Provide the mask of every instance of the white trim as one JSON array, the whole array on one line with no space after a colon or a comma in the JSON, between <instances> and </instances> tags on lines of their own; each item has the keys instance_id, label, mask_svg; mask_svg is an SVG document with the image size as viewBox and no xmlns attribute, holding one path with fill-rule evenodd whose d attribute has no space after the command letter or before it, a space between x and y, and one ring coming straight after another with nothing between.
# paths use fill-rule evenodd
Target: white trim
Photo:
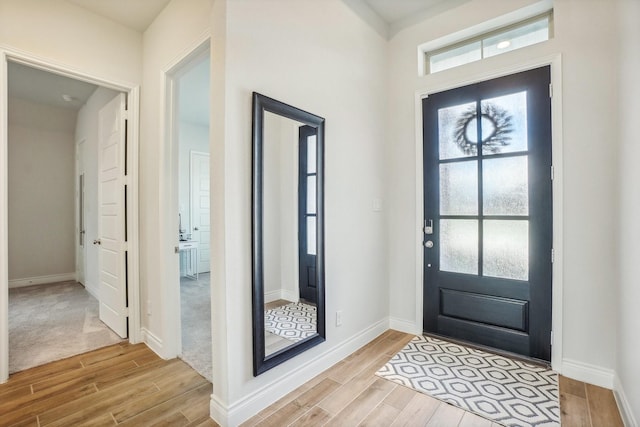
<instances>
[{"instance_id":1,"label":"white trim","mask_svg":"<svg viewBox=\"0 0 640 427\"><path fill-rule=\"evenodd\" d=\"M76 279L76 275L75 271L70 273L57 274L51 275L39 276L17 279L12 279L8 281L9 288L17 288L30 286L34 285L49 284L58 283L56 282L75 281Z\"/></svg>"},{"instance_id":2,"label":"white trim","mask_svg":"<svg viewBox=\"0 0 640 427\"><path fill-rule=\"evenodd\" d=\"M9 375L8 307L8 244L6 236L8 236L7 177L7 147L8 83L7 60L90 83L121 92L126 93L129 111L129 139L128 144L130 157L128 162L130 175L129 182L128 228L129 268L129 342L134 343L139 342L141 338L140 324L139 279L139 227L138 214L139 204L138 181L139 167L138 160L139 138L139 99L140 87L134 83L118 81L89 74L51 59L39 57L24 51L0 45L0 130L0 191L0 201L4 201L0 210L0 383L7 382Z\"/></svg>"},{"instance_id":3,"label":"white trim","mask_svg":"<svg viewBox=\"0 0 640 427\"><path fill-rule=\"evenodd\" d=\"M178 143L177 126L175 126L176 81L182 73L189 69L189 64L199 57L210 54L210 31L205 31L180 54L161 69L161 107L160 136L161 146L159 164L160 169L159 198L160 249L162 270L160 288L161 295L162 331L164 342L162 358L174 358L182 352L179 276L179 259L173 248L179 246L177 229L179 208L178 187Z\"/></svg>"},{"instance_id":4,"label":"white trim","mask_svg":"<svg viewBox=\"0 0 640 427\"><path fill-rule=\"evenodd\" d=\"M0 49L0 172L0 236L7 236L0 239L0 350L0 383L6 382L9 377L9 334L8 287L8 175L8 93L7 52Z\"/></svg>"},{"instance_id":5,"label":"white trim","mask_svg":"<svg viewBox=\"0 0 640 427\"><path fill-rule=\"evenodd\" d=\"M562 351L563 341L562 337L563 295L563 165L562 154L563 150L562 111L562 58L560 53L520 62L517 64L472 75L462 79L450 79L439 85L431 85L415 92L415 124L416 144L415 148L416 174L416 236L415 240L416 254L416 300L415 327L421 331L423 327L423 263L422 228L424 219L423 204L423 180L422 99L431 94L532 69L551 65L551 81L554 88L552 101L552 155L555 172L553 183L553 245L555 252L555 261L553 265L552 314L552 326L553 336L551 362L552 369L562 373Z\"/></svg>"},{"instance_id":6,"label":"white trim","mask_svg":"<svg viewBox=\"0 0 640 427\"><path fill-rule=\"evenodd\" d=\"M625 427L638 427L638 424L635 418L630 404L623 389L621 382L616 372L613 381L613 386L614 396Z\"/></svg>"},{"instance_id":7,"label":"white trim","mask_svg":"<svg viewBox=\"0 0 640 427\"><path fill-rule=\"evenodd\" d=\"M562 367L561 372L563 376L587 383L595 385L609 389L613 389L615 371L586 363L571 359L564 359L562 362Z\"/></svg>"},{"instance_id":8,"label":"white trim","mask_svg":"<svg viewBox=\"0 0 640 427\"><path fill-rule=\"evenodd\" d=\"M389 319L386 318L377 322L371 326L355 334L332 349L305 363L296 367L283 376L250 393L231 405L225 406L214 394L211 399L210 408L212 418L223 427L237 426L273 403L285 395L313 378L371 341L389 329Z\"/></svg>"},{"instance_id":9,"label":"white trim","mask_svg":"<svg viewBox=\"0 0 640 427\"><path fill-rule=\"evenodd\" d=\"M158 356L163 357L163 341L147 329L143 327L141 329L142 342L144 342L151 350L155 352Z\"/></svg>"},{"instance_id":10,"label":"white trim","mask_svg":"<svg viewBox=\"0 0 640 427\"><path fill-rule=\"evenodd\" d=\"M139 211L140 207L139 188L139 145L140 101L140 86L135 86L129 90L127 99L128 105L127 119L129 132L127 145L129 150L128 154L128 172L127 181L128 193L127 210L128 216L127 220L128 226L128 252L134 256L128 256L128 280L129 286L128 290L129 304L129 341L134 344L142 341L141 322L140 277L140 252Z\"/></svg>"}]
</instances>

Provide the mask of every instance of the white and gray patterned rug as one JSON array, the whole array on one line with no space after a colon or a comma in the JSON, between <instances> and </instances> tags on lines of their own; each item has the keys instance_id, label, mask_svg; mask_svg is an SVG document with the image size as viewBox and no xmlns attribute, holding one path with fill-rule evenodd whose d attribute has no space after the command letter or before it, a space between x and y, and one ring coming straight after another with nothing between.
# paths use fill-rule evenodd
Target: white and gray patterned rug
<instances>
[{"instance_id":1,"label":"white and gray patterned rug","mask_svg":"<svg viewBox=\"0 0 640 427\"><path fill-rule=\"evenodd\" d=\"M516 426L520 427L539 426L551 427L560 425L560 416L558 382L557 374L549 369L427 336L417 336L402 350L393 357L376 375L426 394L506 426Z\"/></svg>"},{"instance_id":2,"label":"white and gray patterned rug","mask_svg":"<svg viewBox=\"0 0 640 427\"><path fill-rule=\"evenodd\" d=\"M317 314L316 307L305 303L298 302L289 304L265 311L265 330L294 342L297 342L315 334L317 330L316 325Z\"/></svg>"}]
</instances>

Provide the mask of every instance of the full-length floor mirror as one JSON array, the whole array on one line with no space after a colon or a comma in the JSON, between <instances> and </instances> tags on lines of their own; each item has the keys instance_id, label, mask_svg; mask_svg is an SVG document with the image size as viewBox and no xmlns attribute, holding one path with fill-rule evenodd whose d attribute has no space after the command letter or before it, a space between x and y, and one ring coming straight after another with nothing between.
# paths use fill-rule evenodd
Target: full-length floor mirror
<instances>
[{"instance_id":1,"label":"full-length floor mirror","mask_svg":"<svg viewBox=\"0 0 640 427\"><path fill-rule=\"evenodd\" d=\"M253 99L253 315L254 375L259 374L324 341L325 337L324 281L323 153L324 137L324 119L318 116L254 92Z\"/></svg>"}]
</instances>

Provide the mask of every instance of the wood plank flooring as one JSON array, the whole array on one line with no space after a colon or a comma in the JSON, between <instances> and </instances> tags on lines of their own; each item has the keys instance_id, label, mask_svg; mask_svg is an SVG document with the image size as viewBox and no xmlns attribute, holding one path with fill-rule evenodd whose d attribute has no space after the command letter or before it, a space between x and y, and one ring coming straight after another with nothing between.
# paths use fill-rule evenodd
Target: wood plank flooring
<instances>
[{"instance_id":1,"label":"wood plank flooring","mask_svg":"<svg viewBox=\"0 0 640 427\"><path fill-rule=\"evenodd\" d=\"M407 344L414 336L390 330L307 383L295 390L244 423L242 427L269 426L408 426L500 427L497 424L423 394L377 377L374 373L390 358ZM560 376L561 423L563 427L624 427L611 391Z\"/></svg>"},{"instance_id":2,"label":"wood plank flooring","mask_svg":"<svg viewBox=\"0 0 640 427\"><path fill-rule=\"evenodd\" d=\"M115 425L142 426L161 424L175 426L217 426L209 416L209 403L213 385L183 362L177 359L166 361L162 360L143 344L132 345L123 343L26 370L12 375L7 383L0 385L0 426L111 426Z\"/></svg>"},{"instance_id":3,"label":"wood plank flooring","mask_svg":"<svg viewBox=\"0 0 640 427\"><path fill-rule=\"evenodd\" d=\"M209 417L209 401L212 385L180 360L163 361L143 344L133 345L123 343L14 374L6 384L0 385L0 426L140 426L159 425L182 426L217 426ZM497 427L497 424L422 394L375 376L375 372L391 357L412 339L411 335L390 330L321 374L268 407L246 422L242 426L426 426ZM611 427L623 426L611 391L563 377L559 380L562 426Z\"/></svg>"}]
</instances>

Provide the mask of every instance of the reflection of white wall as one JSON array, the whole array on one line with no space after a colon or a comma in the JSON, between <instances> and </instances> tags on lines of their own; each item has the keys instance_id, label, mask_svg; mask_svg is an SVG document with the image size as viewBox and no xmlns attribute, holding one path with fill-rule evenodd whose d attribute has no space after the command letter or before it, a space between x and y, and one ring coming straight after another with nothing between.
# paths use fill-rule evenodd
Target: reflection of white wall
<instances>
[{"instance_id":1,"label":"reflection of white wall","mask_svg":"<svg viewBox=\"0 0 640 427\"><path fill-rule=\"evenodd\" d=\"M264 214L263 229L265 298L267 302L282 299L295 302L299 299L298 272L297 192L298 188L297 163L298 163L297 152L299 124L291 120L266 112L264 122L264 144L263 148L264 164L263 186L264 190Z\"/></svg>"},{"instance_id":2,"label":"reflection of white wall","mask_svg":"<svg viewBox=\"0 0 640 427\"><path fill-rule=\"evenodd\" d=\"M9 234L8 242L9 280L43 278L49 276L75 275L74 180L74 133L76 114L74 110L47 106L11 97L9 101L8 128L8 192ZM68 280L69 278L58 277L47 281Z\"/></svg>"},{"instance_id":3,"label":"reflection of white wall","mask_svg":"<svg viewBox=\"0 0 640 427\"><path fill-rule=\"evenodd\" d=\"M117 95L117 92L104 88L99 87L91 96L79 111L75 131L75 138L76 142L84 140L85 197L85 277L85 287L97 297L99 288L99 279L98 262L99 252L97 247L90 242L98 238L98 145L98 112Z\"/></svg>"},{"instance_id":4,"label":"reflection of white wall","mask_svg":"<svg viewBox=\"0 0 640 427\"><path fill-rule=\"evenodd\" d=\"M179 196L179 211L181 215L183 229L186 229L189 234L191 232L190 217L191 206L190 199L190 155L191 151L204 152L209 153L209 127L204 125L186 122L179 122L179 186L178 190ZM176 223L176 234L178 227Z\"/></svg>"}]
</instances>

